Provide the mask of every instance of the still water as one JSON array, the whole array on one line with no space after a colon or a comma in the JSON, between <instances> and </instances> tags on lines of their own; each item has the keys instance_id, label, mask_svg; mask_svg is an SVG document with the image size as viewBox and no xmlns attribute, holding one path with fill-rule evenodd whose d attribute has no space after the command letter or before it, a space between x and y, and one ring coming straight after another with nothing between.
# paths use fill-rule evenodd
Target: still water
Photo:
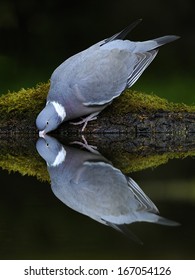
<instances>
[{"instance_id":1,"label":"still water","mask_svg":"<svg viewBox=\"0 0 195 280\"><path fill-rule=\"evenodd\" d=\"M98 146L97 150L88 146L84 147L77 143L65 144L55 138L39 139L29 136L25 138L7 139L1 140L1 157L0 164L1 168L0 237L0 259L7 259L195 259L195 219L195 180L193 152L182 152L180 156L165 150L158 153L159 160L155 167L150 163L154 161L155 154L149 156L143 153L140 158L134 156L135 152L126 151L124 157L124 150L120 151L115 140L108 151ZM165 154L169 154L169 160L164 160ZM128 224L125 229L118 224ZM136 147L136 151L140 151L140 147ZM9 172L13 169L17 172Z\"/></svg>"}]
</instances>

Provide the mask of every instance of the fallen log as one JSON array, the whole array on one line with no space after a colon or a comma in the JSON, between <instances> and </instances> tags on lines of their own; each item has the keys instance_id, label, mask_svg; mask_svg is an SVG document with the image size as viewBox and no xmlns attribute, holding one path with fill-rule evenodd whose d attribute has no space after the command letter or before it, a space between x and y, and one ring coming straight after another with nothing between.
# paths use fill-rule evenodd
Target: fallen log
<instances>
[{"instance_id":1,"label":"fallen log","mask_svg":"<svg viewBox=\"0 0 195 280\"><path fill-rule=\"evenodd\" d=\"M171 133L176 132L181 134L184 133L195 133L195 106L188 106L184 104L180 104L170 103L166 100L154 95L150 95L129 90L126 90L121 96L114 100L114 102L100 113L96 121L89 122L83 134L111 134L160 133ZM38 84L35 88L22 89L18 92L4 94L0 98L0 134L28 133L32 134L37 133L37 130L35 124L36 117L45 105L45 101L49 88L49 82L47 83ZM55 134L69 135L72 134L81 134L81 130L82 126L76 126L72 125L67 122L62 124L55 132Z\"/></svg>"},{"instance_id":2,"label":"fallen log","mask_svg":"<svg viewBox=\"0 0 195 280\"><path fill-rule=\"evenodd\" d=\"M127 90L109 106L105 110L101 112L96 121L89 122L83 134L85 135L89 144L97 146L98 150L106 157L117 167L126 173L160 165L172 158L182 158L188 156L194 156L195 152L195 106L188 106L184 104L178 104L170 103L166 100L153 95L149 95L129 90ZM45 164L40 159L36 152L35 145L38 136L38 132L35 125L35 120L37 115L44 106L46 97L49 89L49 83L41 83L34 88L26 89L22 89L18 92L5 94L0 97L0 147L1 151L0 166L4 169L18 171L22 174L33 175L43 179L48 180ZM57 130L51 133L59 139L65 146L71 142L81 140L81 130L82 126L75 126L65 122Z\"/></svg>"}]
</instances>

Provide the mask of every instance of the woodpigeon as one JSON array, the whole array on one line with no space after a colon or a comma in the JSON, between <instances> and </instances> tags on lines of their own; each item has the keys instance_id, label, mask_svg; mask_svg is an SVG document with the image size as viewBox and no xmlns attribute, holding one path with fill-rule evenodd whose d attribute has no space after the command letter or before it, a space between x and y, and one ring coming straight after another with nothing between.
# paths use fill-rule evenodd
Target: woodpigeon
<instances>
[{"instance_id":1,"label":"woodpigeon","mask_svg":"<svg viewBox=\"0 0 195 280\"><path fill-rule=\"evenodd\" d=\"M178 223L159 216L159 212L156 206L151 200L143 191L133 179L123 173L104 157L96 151L95 153L69 146L64 146L54 138L46 135L45 138L39 138L36 145L37 151L46 162L48 171L50 176L52 190L56 197L69 207L103 224L111 227L131 237L132 235L126 225L136 222L147 222L171 226L179 225Z\"/></svg>"},{"instance_id":2,"label":"woodpigeon","mask_svg":"<svg viewBox=\"0 0 195 280\"><path fill-rule=\"evenodd\" d=\"M151 40L140 42L135 42L128 40L122 40L141 20L137 20L120 32L107 39L101 41L81 52L65 60L52 74L50 82L50 87L45 108L40 112L36 120L36 124L39 131L40 136L45 134L57 128L62 122L75 119L79 117L88 116L81 121L74 124L84 123L82 130L86 127L88 121L96 119L98 114L106 107L127 88L129 88L136 82L143 72L157 55L159 47L165 44L174 41L180 37L171 35L158 38Z\"/></svg>"}]
</instances>

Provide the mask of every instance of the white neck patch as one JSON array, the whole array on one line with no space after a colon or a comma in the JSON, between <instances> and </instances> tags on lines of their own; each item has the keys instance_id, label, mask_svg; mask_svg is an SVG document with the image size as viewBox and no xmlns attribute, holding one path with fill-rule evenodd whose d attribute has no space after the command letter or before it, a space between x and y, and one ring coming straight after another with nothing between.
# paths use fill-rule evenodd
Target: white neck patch
<instances>
[{"instance_id":1,"label":"white neck patch","mask_svg":"<svg viewBox=\"0 0 195 280\"><path fill-rule=\"evenodd\" d=\"M51 166L55 167L59 165L64 161L66 156L66 152L64 148L62 146L62 148L58 153L54 161L50 166Z\"/></svg>"},{"instance_id":2,"label":"white neck patch","mask_svg":"<svg viewBox=\"0 0 195 280\"><path fill-rule=\"evenodd\" d=\"M55 101L51 101L50 103L54 106L55 110L60 118L61 118L62 122L65 118L66 116L66 113L64 107L59 103Z\"/></svg>"}]
</instances>

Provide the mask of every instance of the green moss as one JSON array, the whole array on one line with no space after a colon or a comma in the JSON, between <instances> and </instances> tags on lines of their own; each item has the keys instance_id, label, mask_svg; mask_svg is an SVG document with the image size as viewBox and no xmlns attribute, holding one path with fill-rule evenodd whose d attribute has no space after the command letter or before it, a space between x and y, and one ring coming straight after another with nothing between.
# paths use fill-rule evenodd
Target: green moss
<instances>
[{"instance_id":1,"label":"green moss","mask_svg":"<svg viewBox=\"0 0 195 280\"><path fill-rule=\"evenodd\" d=\"M128 153L123 153L113 154L111 159L110 159L115 167L119 168L123 173L128 174L128 173L140 171L149 168L154 168L160 165L165 164L171 159L177 159L181 158L182 159L189 156L194 157L195 155L195 151L183 152L178 152L180 151L176 152L168 152L161 154L153 154L146 156L133 155Z\"/></svg>"},{"instance_id":2,"label":"green moss","mask_svg":"<svg viewBox=\"0 0 195 280\"><path fill-rule=\"evenodd\" d=\"M48 83L44 83L38 84L35 88L21 89L20 91L16 92L9 92L5 94L0 97L0 112L2 117L10 116L14 116L23 115L25 112L25 117L34 117L41 109L44 106L47 94L48 94L49 86L49 81Z\"/></svg>"},{"instance_id":3,"label":"green moss","mask_svg":"<svg viewBox=\"0 0 195 280\"><path fill-rule=\"evenodd\" d=\"M161 110L165 111L180 112L186 111L184 112L195 112L195 106L189 106L182 103L175 103L169 102L165 99L159 97L153 94L147 94L130 90L131 89L127 89L119 98L114 100L112 104L112 110L117 112L119 113L136 112L134 113L145 110L146 112Z\"/></svg>"},{"instance_id":4,"label":"green moss","mask_svg":"<svg viewBox=\"0 0 195 280\"><path fill-rule=\"evenodd\" d=\"M44 106L49 87L49 82L47 83L38 84L35 88L23 89L17 92L10 92L0 97L0 108L1 120L5 118L12 118L14 117L20 119L25 116L26 119L30 119L34 122L36 116ZM150 95L130 90L126 90L119 98L115 99L111 106L109 106L109 110L122 114L128 112L153 111L160 110L176 112L195 112L195 106L188 106L184 104L180 104L170 103L166 100L152 94ZM195 151L190 151L185 153L181 152L168 152L161 155L157 154L149 154L146 156L140 156L136 154L133 155L125 152L115 150L118 151L110 156L113 158L109 158L113 163L117 167L124 173L128 173L153 167L166 163L169 159L176 158L182 158L188 156L195 156ZM0 155L0 167L9 171L17 171L24 175L36 176L40 180L50 181L46 168L45 162L37 155L17 153L14 155L10 153L10 147L6 153Z\"/></svg>"},{"instance_id":5,"label":"green moss","mask_svg":"<svg viewBox=\"0 0 195 280\"><path fill-rule=\"evenodd\" d=\"M0 97L0 110L1 118L13 117L18 118L25 116L25 118L35 118L40 111L43 107L48 93L50 83L49 82L45 83L41 83L37 85L33 88L23 89L17 92L9 92L5 94ZM123 114L127 112L151 111L161 110L168 111L178 112L179 111L195 112L195 106L188 106L184 104L180 104L170 103L165 99L163 99L153 94L148 95L144 93L133 91L128 89L119 97L115 99L111 106L109 106L109 110L117 112Z\"/></svg>"},{"instance_id":6,"label":"green moss","mask_svg":"<svg viewBox=\"0 0 195 280\"><path fill-rule=\"evenodd\" d=\"M33 157L32 156L20 155L13 155L9 153L5 154L7 155L1 155L0 158L0 166L1 168L10 172L18 172L22 175L35 176L38 180L43 181L49 181L49 177L46 166L45 162L43 160L42 161L38 155Z\"/></svg>"},{"instance_id":7,"label":"green moss","mask_svg":"<svg viewBox=\"0 0 195 280\"><path fill-rule=\"evenodd\" d=\"M188 156L195 156L195 152L194 150L187 152L167 152L160 155L158 154L150 154L142 156L136 154L131 154L120 150L116 153L112 153L112 156L107 159L112 162L115 167L120 169L122 172L126 174L134 172L143 170L149 168L153 168L166 163L171 159L178 158L184 158ZM0 167L9 171L9 172L13 171L16 172L16 171L23 175L33 176L37 177L38 180L43 181L50 181L45 162L37 153L33 152L29 152L23 155L21 152L17 154L17 151L15 151L15 154L9 152L9 147L7 147L7 152L0 155Z\"/></svg>"}]
</instances>

